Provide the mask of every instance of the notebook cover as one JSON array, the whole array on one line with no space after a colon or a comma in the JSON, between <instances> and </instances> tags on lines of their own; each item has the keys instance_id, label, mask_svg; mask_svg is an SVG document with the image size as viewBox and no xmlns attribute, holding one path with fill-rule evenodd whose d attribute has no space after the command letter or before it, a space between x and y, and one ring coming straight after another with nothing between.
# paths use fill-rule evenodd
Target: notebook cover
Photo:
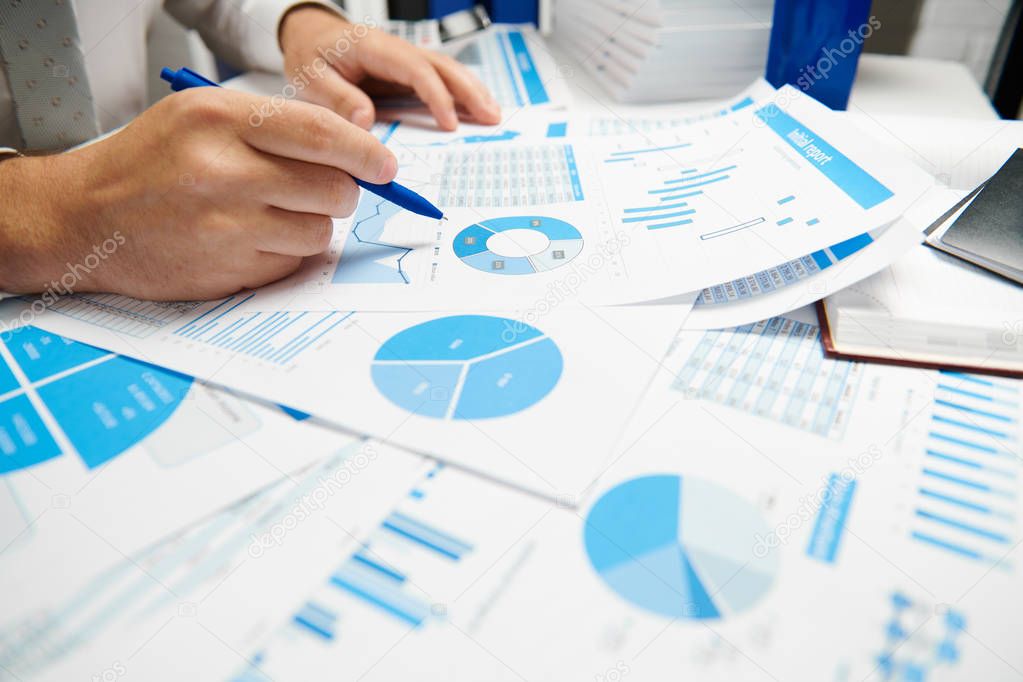
<instances>
[{"instance_id":1,"label":"notebook cover","mask_svg":"<svg viewBox=\"0 0 1023 682\"><path fill-rule=\"evenodd\" d=\"M1023 271L1023 149L1018 149L986 184L984 188L969 206L941 237L941 242L1019 271Z\"/></svg>"},{"instance_id":2,"label":"notebook cover","mask_svg":"<svg viewBox=\"0 0 1023 682\"><path fill-rule=\"evenodd\" d=\"M829 325L825 307L823 301L819 300L815 304L820 330L820 338L824 356L830 359L871 363L913 368L937 370L951 370L974 374L981 374L1018 379L1023 377L1023 373L1006 369L993 369L953 363L941 364L913 361L890 356L876 355L862 355L842 353L836 349Z\"/></svg>"}]
</instances>

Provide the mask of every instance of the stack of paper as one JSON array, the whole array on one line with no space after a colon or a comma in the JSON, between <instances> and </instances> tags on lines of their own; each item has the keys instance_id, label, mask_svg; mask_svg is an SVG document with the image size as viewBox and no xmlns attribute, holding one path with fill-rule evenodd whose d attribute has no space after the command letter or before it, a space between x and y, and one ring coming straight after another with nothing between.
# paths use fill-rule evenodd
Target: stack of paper
<instances>
[{"instance_id":1,"label":"stack of paper","mask_svg":"<svg viewBox=\"0 0 1023 682\"><path fill-rule=\"evenodd\" d=\"M640 5L612 0L559 0L555 7L555 37L579 63L607 87L618 100L630 102L646 102L721 97L731 95L764 72L769 39L773 0L747 0L736 3L709 3L704 0L659 0Z\"/></svg>"},{"instance_id":2,"label":"stack of paper","mask_svg":"<svg viewBox=\"0 0 1023 682\"><path fill-rule=\"evenodd\" d=\"M1011 554L1020 543L1023 417L1020 382L831 360L822 355L819 329L802 306L864 279L911 249L970 167L985 168L1008 147L1000 130L954 130L966 155L926 163L803 95L757 82L732 99L701 107L566 109L561 77L534 31L505 26L446 47L499 94L508 114L502 125L443 132L402 108L372 130L400 159L399 180L441 207L447 219L429 221L365 192L353 216L337 220L331 246L282 282L217 300L165 303L100 293L6 302L0 307L0 578L8 590L0 620L0 680L120 679L306 680L328 671L334 679L734 679L1005 678L1023 666L1013 635L1020 630L1021 569ZM685 61L698 44L732 31L745 41L713 68L738 82L758 29L729 8L653 1L623 18L615 40L652 45L653 66L698 87L701 67ZM607 1L585 11L587 21L608 23L617 6ZM697 42L668 45L677 32Z\"/></svg>"}]
</instances>

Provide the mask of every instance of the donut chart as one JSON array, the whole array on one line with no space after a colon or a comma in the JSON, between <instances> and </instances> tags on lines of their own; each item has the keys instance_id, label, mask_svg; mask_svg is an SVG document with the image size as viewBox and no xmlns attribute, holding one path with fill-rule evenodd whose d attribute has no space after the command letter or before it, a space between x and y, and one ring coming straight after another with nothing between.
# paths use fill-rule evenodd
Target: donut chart
<instances>
[{"instance_id":1,"label":"donut chart","mask_svg":"<svg viewBox=\"0 0 1023 682\"><path fill-rule=\"evenodd\" d=\"M757 552L758 538L769 534L768 526L759 511L750 503L725 488L701 478L666 474L640 477L623 482L601 495L587 515L584 536L585 550L592 567L607 586L625 600L642 609L671 618L696 620L722 619L747 610L759 603L775 583L779 569L777 552Z\"/></svg>"},{"instance_id":2,"label":"donut chart","mask_svg":"<svg viewBox=\"0 0 1023 682\"><path fill-rule=\"evenodd\" d=\"M529 275L553 270L568 263L582 252L584 241L580 232L571 224L555 218L540 216L509 216L484 220L464 228L454 238L453 246L456 256L468 266L484 272L505 275ZM495 244L513 231L532 238L525 241L536 243L533 247L517 243L519 253L508 253Z\"/></svg>"}]
</instances>

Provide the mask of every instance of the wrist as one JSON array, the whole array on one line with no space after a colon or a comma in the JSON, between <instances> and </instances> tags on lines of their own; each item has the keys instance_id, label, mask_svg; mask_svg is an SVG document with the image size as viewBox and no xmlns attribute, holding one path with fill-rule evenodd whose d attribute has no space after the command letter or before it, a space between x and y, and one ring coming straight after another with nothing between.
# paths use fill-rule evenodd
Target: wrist
<instances>
[{"instance_id":1,"label":"wrist","mask_svg":"<svg viewBox=\"0 0 1023 682\"><path fill-rule=\"evenodd\" d=\"M66 154L44 157L30 157L7 160L0 165L0 277L0 290L16 293L32 293L44 290L52 281L60 276L62 266L78 247L73 217L66 204L70 198L81 196L79 190L73 186L64 167Z\"/></svg>"},{"instance_id":2,"label":"wrist","mask_svg":"<svg viewBox=\"0 0 1023 682\"><path fill-rule=\"evenodd\" d=\"M278 41L283 54L287 54L289 50L297 49L302 46L314 47L315 37L326 29L335 30L343 30L351 25L344 17L327 7L314 3L296 5L286 12L279 23L278 32Z\"/></svg>"}]
</instances>

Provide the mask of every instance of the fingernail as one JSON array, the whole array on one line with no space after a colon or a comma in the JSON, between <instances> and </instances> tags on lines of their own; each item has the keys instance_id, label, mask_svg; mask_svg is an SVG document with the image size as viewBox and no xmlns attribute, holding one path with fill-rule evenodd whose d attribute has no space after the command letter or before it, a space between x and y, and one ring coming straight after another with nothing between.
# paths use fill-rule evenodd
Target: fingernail
<instances>
[{"instance_id":1,"label":"fingernail","mask_svg":"<svg viewBox=\"0 0 1023 682\"><path fill-rule=\"evenodd\" d=\"M397 160L392 154L388 153L386 158L377 176L377 182L381 184L392 181L396 175L397 171Z\"/></svg>"},{"instance_id":2,"label":"fingernail","mask_svg":"<svg viewBox=\"0 0 1023 682\"><path fill-rule=\"evenodd\" d=\"M351 118L352 123L362 128L367 129L373 124L373 116L369 109L364 107L360 107L352 111Z\"/></svg>"}]
</instances>

